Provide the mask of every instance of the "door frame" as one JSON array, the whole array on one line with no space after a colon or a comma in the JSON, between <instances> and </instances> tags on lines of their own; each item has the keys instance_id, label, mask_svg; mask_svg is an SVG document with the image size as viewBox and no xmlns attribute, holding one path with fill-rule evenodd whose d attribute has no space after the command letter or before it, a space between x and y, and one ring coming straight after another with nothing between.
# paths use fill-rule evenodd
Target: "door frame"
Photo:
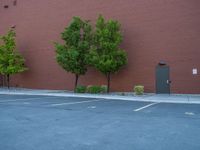
<instances>
[{"instance_id":1,"label":"door frame","mask_svg":"<svg viewBox=\"0 0 200 150\"><path fill-rule=\"evenodd\" d=\"M156 87L155 92L157 94L170 94L171 92L171 87L170 83L171 85L170 76L170 66L165 64L160 64L160 63L156 66L155 71L155 89ZM158 93L157 90L158 89L157 84L157 69L160 68L168 68L168 80L169 84L168 82L169 89L169 92L167 93Z\"/></svg>"}]
</instances>

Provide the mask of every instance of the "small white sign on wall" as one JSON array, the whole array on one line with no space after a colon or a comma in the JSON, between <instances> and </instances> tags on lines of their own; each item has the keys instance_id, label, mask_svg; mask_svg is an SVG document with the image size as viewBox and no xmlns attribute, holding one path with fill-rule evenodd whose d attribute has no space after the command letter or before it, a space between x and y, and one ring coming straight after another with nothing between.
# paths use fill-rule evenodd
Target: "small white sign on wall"
<instances>
[{"instance_id":1,"label":"small white sign on wall","mask_svg":"<svg viewBox=\"0 0 200 150\"><path fill-rule=\"evenodd\" d=\"M197 68L193 68L192 70L192 74L195 75L197 74Z\"/></svg>"}]
</instances>

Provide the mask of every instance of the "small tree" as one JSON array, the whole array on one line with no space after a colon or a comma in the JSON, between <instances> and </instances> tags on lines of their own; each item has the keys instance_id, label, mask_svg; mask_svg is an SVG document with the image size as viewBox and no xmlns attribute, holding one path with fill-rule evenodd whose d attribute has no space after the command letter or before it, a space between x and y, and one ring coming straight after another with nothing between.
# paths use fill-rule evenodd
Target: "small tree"
<instances>
[{"instance_id":1,"label":"small tree","mask_svg":"<svg viewBox=\"0 0 200 150\"><path fill-rule=\"evenodd\" d=\"M11 75L22 72L26 70L28 70L27 69L24 64L25 60L24 59L19 53L20 52L16 51L16 46L15 39L16 35L14 31L12 30L11 30L5 35L0 37L1 44L0 47L0 73L5 76L6 76L7 80L7 86L9 89L10 85L10 75Z\"/></svg>"},{"instance_id":2,"label":"small tree","mask_svg":"<svg viewBox=\"0 0 200 150\"><path fill-rule=\"evenodd\" d=\"M69 25L69 26L65 28L64 32L62 34L62 39L66 42L63 44L55 43L56 51L56 58L59 65L68 72L75 74L75 83L74 90L76 89L78 82L79 77L80 75L84 75L87 71L87 62L86 57L88 54L90 48L92 35L92 30L91 26L88 21L84 21L82 20L78 17L74 17L72 21Z\"/></svg>"},{"instance_id":3,"label":"small tree","mask_svg":"<svg viewBox=\"0 0 200 150\"><path fill-rule=\"evenodd\" d=\"M117 72L123 66L127 63L127 56L124 50L120 49L119 46L122 41L122 36L120 30L120 25L117 21L111 20L105 21L104 17L100 15L96 23L96 30L94 36L94 46L90 52L89 58L90 60L90 64L95 67L95 68L107 76L107 83L108 89L107 87L107 92L109 92L110 88L110 78L111 74Z\"/></svg>"}]
</instances>

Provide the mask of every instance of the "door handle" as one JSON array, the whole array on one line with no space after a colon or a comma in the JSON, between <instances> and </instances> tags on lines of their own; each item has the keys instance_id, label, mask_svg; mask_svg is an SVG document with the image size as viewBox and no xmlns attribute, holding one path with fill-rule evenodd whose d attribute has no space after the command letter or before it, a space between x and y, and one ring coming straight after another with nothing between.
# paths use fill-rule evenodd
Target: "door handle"
<instances>
[{"instance_id":1,"label":"door handle","mask_svg":"<svg viewBox=\"0 0 200 150\"><path fill-rule=\"evenodd\" d=\"M169 80L167 80L167 84L170 84L172 82Z\"/></svg>"}]
</instances>

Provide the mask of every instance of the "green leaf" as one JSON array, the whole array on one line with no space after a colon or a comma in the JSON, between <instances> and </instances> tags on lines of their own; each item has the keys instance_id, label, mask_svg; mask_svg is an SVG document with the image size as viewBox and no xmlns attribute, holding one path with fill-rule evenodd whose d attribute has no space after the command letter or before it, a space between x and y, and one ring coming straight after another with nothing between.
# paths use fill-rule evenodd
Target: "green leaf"
<instances>
[{"instance_id":1,"label":"green leaf","mask_svg":"<svg viewBox=\"0 0 200 150\"><path fill-rule=\"evenodd\" d=\"M64 44L55 43L56 53L56 58L59 65L68 72L75 73L73 74L79 75L83 75L86 73L88 64L89 63L87 59L88 54L92 44L92 28L88 21L82 20L78 17L73 17L72 21L70 23L64 30L65 31L61 33L61 37L64 41Z\"/></svg>"},{"instance_id":2,"label":"green leaf","mask_svg":"<svg viewBox=\"0 0 200 150\"><path fill-rule=\"evenodd\" d=\"M16 51L16 46L15 39L16 35L14 31L12 30L11 30L5 35L1 36L0 41L1 44L2 42L2 45L0 45L0 73L4 75L10 75L22 72L26 70L28 70L27 69L24 64L25 62L24 58L20 55L18 51Z\"/></svg>"}]
</instances>

